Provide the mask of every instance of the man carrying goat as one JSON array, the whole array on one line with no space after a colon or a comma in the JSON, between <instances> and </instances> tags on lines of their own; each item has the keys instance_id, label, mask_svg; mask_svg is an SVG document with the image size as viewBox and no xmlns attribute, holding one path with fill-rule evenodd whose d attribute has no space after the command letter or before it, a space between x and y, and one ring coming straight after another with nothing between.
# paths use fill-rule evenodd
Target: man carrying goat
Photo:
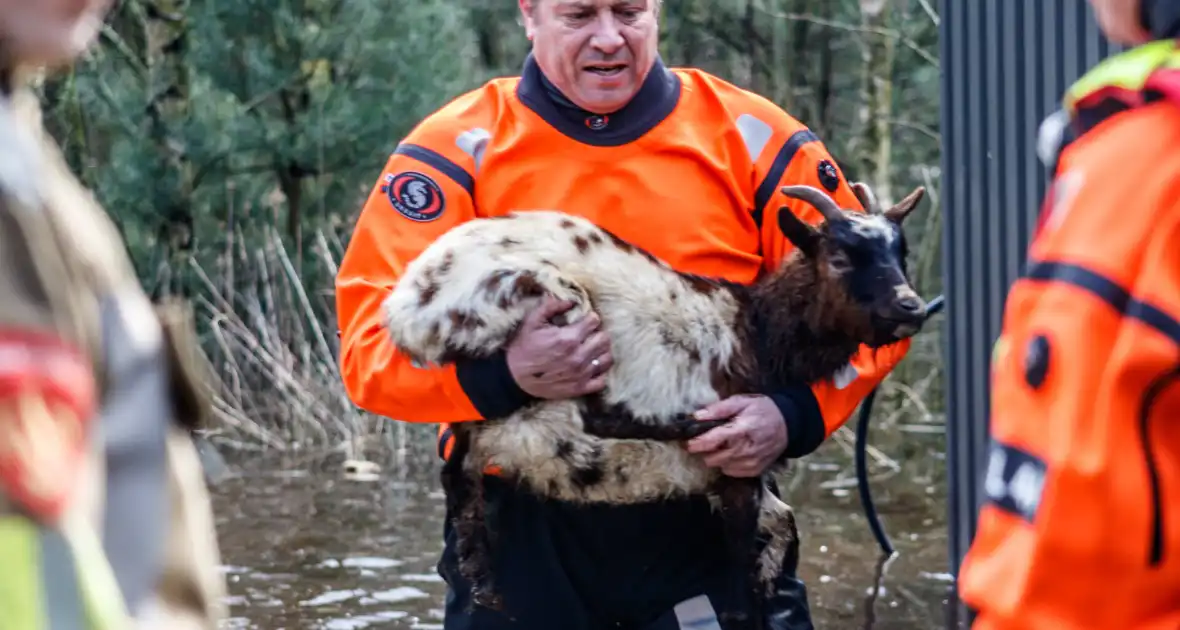
<instances>
[{"instance_id":1,"label":"man carrying goat","mask_svg":"<svg viewBox=\"0 0 1180 630\"><path fill-rule=\"evenodd\" d=\"M508 416L532 400L573 398L600 391L612 362L607 338L593 314L567 326L552 326L550 319L571 305L551 300L529 316L503 354L442 367L419 366L394 350L382 326L381 304L408 264L445 231L476 217L501 216L515 210L550 208L578 215L638 245L681 271L747 284L778 265L795 247L778 230L777 208L785 207L810 225L822 220L816 208L779 192L784 185L805 184L825 190L843 208L863 207L821 142L810 130L768 101L698 70L668 69L657 56L659 3L653 0L518 0L532 49L519 78L497 79L452 101L420 124L390 157L360 216L336 282L343 379L352 399L363 408L401 421L441 423L439 455L450 455L449 424ZM469 605L468 588L455 568L455 535L448 525L440 571L451 586L446 605L446 630L672 628L715 615L709 598L743 575L728 562L720 519L703 497L668 502L586 507L539 499L492 477L486 483L488 512L495 519L494 566L505 601L528 603L498 612ZM863 347L837 378L811 386L800 383L777 391L740 393L701 410L698 418L731 420L689 442L689 449L730 477L756 477L775 462L808 454L847 419L860 401L907 352L905 341L871 352ZM771 630L812 628L803 588L787 565L766 608Z\"/></svg>"}]
</instances>

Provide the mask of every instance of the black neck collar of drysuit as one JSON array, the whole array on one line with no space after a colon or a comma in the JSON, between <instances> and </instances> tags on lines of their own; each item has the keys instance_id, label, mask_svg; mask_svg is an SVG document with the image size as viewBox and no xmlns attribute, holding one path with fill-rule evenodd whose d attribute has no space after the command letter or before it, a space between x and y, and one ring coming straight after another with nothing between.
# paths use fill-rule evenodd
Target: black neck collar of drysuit
<instances>
[{"instance_id":1,"label":"black neck collar of drysuit","mask_svg":"<svg viewBox=\"0 0 1180 630\"><path fill-rule=\"evenodd\" d=\"M1141 0L1140 8L1142 25L1149 31L1153 39L1159 40L1180 38L1180 0Z\"/></svg>"},{"instance_id":2,"label":"black neck collar of drysuit","mask_svg":"<svg viewBox=\"0 0 1180 630\"><path fill-rule=\"evenodd\" d=\"M560 92L544 75L530 52L525 60L517 92L518 99L561 133L582 143L598 146L616 146L633 142L655 127L672 113L679 101L682 86L677 75L668 69L658 57L636 96L620 110L604 115L589 112L576 105Z\"/></svg>"}]
</instances>

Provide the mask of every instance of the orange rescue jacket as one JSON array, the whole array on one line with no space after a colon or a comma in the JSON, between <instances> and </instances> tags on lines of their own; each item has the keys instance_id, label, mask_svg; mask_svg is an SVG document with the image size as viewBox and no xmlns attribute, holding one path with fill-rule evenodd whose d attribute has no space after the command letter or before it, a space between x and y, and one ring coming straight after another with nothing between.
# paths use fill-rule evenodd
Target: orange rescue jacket
<instances>
[{"instance_id":1,"label":"orange rescue jacket","mask_svg":"<svg viewBox=\"0 0 1180 630\"><path fill-rule=\"evenodd\" d=\"M633 102L612 116L586 115L565 104L529 56L520 77L497 79L454 100L419 124L391 155L361 212L336 280L336 299L341 336L341 370L348 393L361 408L404 422L441 422L439 454L449 455L448 423L485 419L492 407L487 389L511 390L515 385L501 373L464 374L463 366L419 368L393 349L381 324L380 303L411 260L442 233L469 219L528 209L558 209L585 217L646 249L679 270L747 283L779 263L793 246L778 232L775 214L784 205L812 224L822 219L814 208L780 194L781 185L803 183L824 187L844 207L861 208L822 142L807 128L767 100L695 69L668 69L658 61ZM854 360L856 377L816 384L806 394L814 411L811 426L791 426L789 453L797 457L813 449L848 418L863 397L902 359L910 344L907 340L873 354L865 348Z\"/></svg>"},{"instance_id":2,"label":"orange rescue jacket","mask_svg":"<svg viewBox=\"0 0 1180 630\"><path fill-rule=\"evenodd\" d=\"M1180 627L1180 51L1174 41L1152 43L1109 59L1076 83L1064 99L1070 140L1056 155L1056 177L1047 196L1041 226L1031 246L1027 270L1011 289L994 358L990 451L983 483L984 499L975 537L959 573L960 598L978 613L975 630L1174 630Z\"/></svg>"}]
</instances>

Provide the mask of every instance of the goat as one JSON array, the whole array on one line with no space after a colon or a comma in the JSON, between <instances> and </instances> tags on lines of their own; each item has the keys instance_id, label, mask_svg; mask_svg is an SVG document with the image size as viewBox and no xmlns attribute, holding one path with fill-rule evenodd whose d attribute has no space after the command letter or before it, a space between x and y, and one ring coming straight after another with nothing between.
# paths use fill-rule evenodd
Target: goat
<instances>
[{"instance_id":1,"label":"goat","mask_svg":"<svg viewBox=\"0 0 1180 630\"><path fill-rule=\"evenodd\" d=\"M573 400L541 400L505 418L453 424L454 451L443 469L443 481L459 539L460 571L473 583L473 601L495 608L501 604L491 585L482 500L482 473L490 465L534 492L564 501L629 503L704 492L721 511L728 537L755 580L767 590L797 542L793 510L765 487L767 478L737 479L721 475L674 442L693 437L725 421L697 421L690 415L702 406L735 394L762 392L796 382L814 383L843 370L863 343L875 348L915 335L924 317L924 303L909 284L905 268L906 242L900 225L925 194L921 187L883 213L866 184L852 184L866 212L843 210L824 192L808 186L785 186L781 192L816 207L825 219L818 227L809 226L784 206L778 214L778 228L797 248L778 269L748 286L676 271L663 261L585 219L550 210L533 210L466 222L446 232L413 261L383 303L384 321L395 347L419 366L444 365L463 357L486 357L506 347L525 314L547 294L576 304L553 323L568 323L594 310L610 339L614 362L602 392ZM770 535L763 551L755 551L757 532Z\"/></svg>"}]
</instances>

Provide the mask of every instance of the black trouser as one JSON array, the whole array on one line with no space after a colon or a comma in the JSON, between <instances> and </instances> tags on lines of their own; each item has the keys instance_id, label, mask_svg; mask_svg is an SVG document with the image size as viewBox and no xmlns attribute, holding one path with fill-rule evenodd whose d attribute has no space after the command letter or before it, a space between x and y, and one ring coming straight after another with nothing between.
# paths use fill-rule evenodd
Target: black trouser
<instances>
[{"instance_id":1,"label":"black trouser","mask_svg":"<svg viewBox=\"0 0 1180 630\"><path fill-rule=\"evenodd\" d=\"M653 504L617 506L580 506L539 499L498 478L485 476L487 520L491 535L493 584L504 603L502 612L476 607L469 612L469 584L459 575L455 563L455 540L448 513L444 528L445 546L438 569L448 584L444 630L642 630L717 629L716 624L687 624L688 616L708 615L709 605L719 614L743 591L733 588L745 579L744 570L728 564L721 522L703 497ZM767 602L768 630L813 630L804 585L795 577L797 554L778 580L775 596Z\"/></svg>"}]
</instances>

